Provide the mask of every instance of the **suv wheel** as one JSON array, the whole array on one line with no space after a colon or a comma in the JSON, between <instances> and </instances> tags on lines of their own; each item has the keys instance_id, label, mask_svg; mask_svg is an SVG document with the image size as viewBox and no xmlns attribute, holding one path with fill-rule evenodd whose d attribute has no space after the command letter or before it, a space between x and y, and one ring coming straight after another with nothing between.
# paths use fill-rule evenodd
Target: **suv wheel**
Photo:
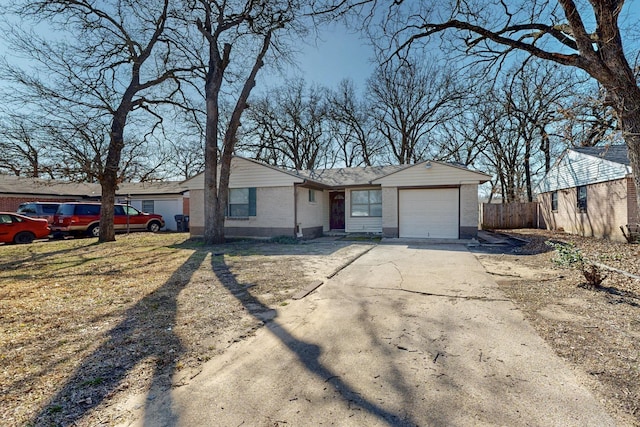
<instances>
[{"instance_id":1,"label":"suv wheel","mask_svg":"<svg viewBox=\"0 0 640 427\"><path fill-rule=\"evenodd\" d=\"M100 230L99 228L99 224L94 224L88 228L87 233L89 237L99 237Z\"/></svg>"},{"instance_id":2,"label":"suv wheel","mask_svg":"<svg viewBox=\"0 0 640 427\"><path fill-rule=\"evenodd\" d=\"M161 227L161 225L160 223L156 221L151 221L153 222L149 223L148 227L147 227L149 231L154 233L159 231Z\"/></svg>"}]
</instances>

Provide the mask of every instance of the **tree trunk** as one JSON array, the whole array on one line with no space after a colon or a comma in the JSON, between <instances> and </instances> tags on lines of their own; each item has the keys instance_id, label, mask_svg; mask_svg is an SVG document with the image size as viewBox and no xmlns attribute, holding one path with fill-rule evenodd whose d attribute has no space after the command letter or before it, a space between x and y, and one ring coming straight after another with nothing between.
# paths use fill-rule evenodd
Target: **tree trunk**
<instances>
[{"instance_id":1,"label":"tree trunk","mask_svg":"<svg viewBox=\"0 0 640 427\"><path fill-rule=\"evenodd\" d=\"M633 179L635 186L636 194L640 194L640 89L636 88L638 95L637 99L631 100L627 100L622 108L618 109L618 113L621 119L621 127L624 139L627 145L629 158L633 174ZM638 212L640 212L640 195L636 199Z\"/></svg>"},{"instance_id":2,"label":"tree trunk","mask_svg":"<svg viewBox=\"0 0 640 427\"><path fill-rule=\"evenodd\" d=\"M101 198L100 229L98 242L102 243L111 241L115 241L114 214L115 195L117 190L118 182L118 172L122 149L124 148L124 130L126 122L127 114L119 109L114 116L112 123L109 148L104 170L100 180L102 193Z\"/></svg>"}]
</instances>

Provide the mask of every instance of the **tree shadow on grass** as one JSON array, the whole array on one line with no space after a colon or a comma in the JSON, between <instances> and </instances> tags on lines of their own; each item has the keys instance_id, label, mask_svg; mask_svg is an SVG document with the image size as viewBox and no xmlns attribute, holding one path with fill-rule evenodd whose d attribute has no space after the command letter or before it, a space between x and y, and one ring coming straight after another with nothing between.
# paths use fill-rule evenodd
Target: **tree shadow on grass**
<instances>
[{"instance_id":1,"label":"tree shadow on grass","mask_svg":"<svg viewBox=\"0 0 640 427\"><path fill-rule=\"evenodd\" d=\"M108 339L81 363L75 372L51 399L32 420L33 425L72 425L84 417L109 397L128 386L124 381L127 375L142 363L149 362L153 364L153 373L147 399L153 399L156 393L170 386L172 376L176 369L177 360L183 349L179 337L173 332L177 310L177 297L207 256L207 251L196 251L181 265L163 285L142 299L135 305L126 311L125 318L108 333ZM166 422L173 425L177 420L177 416L173 415Z\"/></svg>"},{"instance_id":2,"label":"tree shadow on grass","mask_svg":"<svg viewBox=\"0 0 640 427\"><path fill-rule=\"evenodd\" d=\"M298 359L308 371L326 383L331 384L335 390L349 406L356 406L391 425L398 426L414 426L418 424L414 421L391 412L373 402L368 400L356 391L328 367L323 365L320 361L322 348L314 344L303 341L294 337L282 326L276 320L277 312L268 307L251 294L246 287L237 282L235 277L226 264L223 256L217 256L212 256L212 270L222 285L243 304L249 313L257 319L265 322L266 328L280 340Z\"/></svg>"}]
</instances>

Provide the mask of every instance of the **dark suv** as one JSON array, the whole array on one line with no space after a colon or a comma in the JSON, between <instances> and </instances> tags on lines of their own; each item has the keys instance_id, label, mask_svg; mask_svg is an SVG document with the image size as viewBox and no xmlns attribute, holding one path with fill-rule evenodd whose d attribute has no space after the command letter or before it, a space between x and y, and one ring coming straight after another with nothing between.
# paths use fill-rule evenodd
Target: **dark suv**
<instances>
[{"instance_id":1,"label":"dark suv","mask_svg":"<svg viewBox=\"0 0 640 427\"><path fill-rule=\"evenodd\" d=\"M53 233L58 235L62 234L79 235L85 234L92 237L99 237L99 222L101 205L98 203L62 203L58 208L53 220L51 227ZM122 232L127 230L127 226L132 231L136 231L147 230L153 232L159 231L165 224L163 217L157 214L152 214L141 212L130 206L116 204L114 207L114 227L116 232Z\"/></svg>"},{"instance_id":2,"label":"dark suv","mask_svg":"<svg viewBox=\"0 0 640 427\"><path fill-rule=\"evenodd\" d=\"M22 215L34 218L42 218L47 219L50 225L53 221L53 217L59 207L60 203L52 202L30 202L26 203L22 203L18 208L16 212Z\"/></svg>"}]
</instances>

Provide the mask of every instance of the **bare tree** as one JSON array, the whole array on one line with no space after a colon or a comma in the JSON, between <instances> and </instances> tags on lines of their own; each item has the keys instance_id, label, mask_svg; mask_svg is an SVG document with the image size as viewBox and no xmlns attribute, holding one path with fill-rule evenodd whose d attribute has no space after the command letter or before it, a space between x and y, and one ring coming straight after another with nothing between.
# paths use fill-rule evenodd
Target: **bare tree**
<instances>
[{"instance_id":1,"label":"bare tree","mask_svg":"<svg viewBox=\"0 0 640 427\"><path fill-rule=\"evenodd\" d=\"M109 117L109 144L100 179L102 189L102 203L99 242L115 240L113 223L114 205L123 151L126 145L125 132L130 113L137 110L149 112L159 125L162 120L152 109L159 103L169 102L179 89L177 77L181 72L190 72L191 68L184 69L176 64L172 48L173 40L180 39L170 37L168 25L174 13L169 0L152 3L133 0L114 0L98 2L87 0L39 0L21 2L10 8L17 16L38 23L44 23L64 34L58 38L48 39L20 31L14 26L11 47L27 55L38 65L28 70L20 70L14 64L4 63L4 76L20 86L15 99L36 104L46 112L55 115L65 111L72 115L82 115L91 110L94 117ZM163 93L153 96L152 89Z\"/></svg>"},{"instance_id":2,"label":"bare tree","mask_svg":"<svg viewBox=\"0 0 640 427\"><path fill-rule=\"evenodd\" d=\"M198 0L199 6L196 11L200 16L197 20L197 26L207 42L207 68L205 84L206 112L204 193L204 239L207 244L224 243L224 228L225 210L228 200L228 190L231 160L236 145L241 116L248 106L247 101L255 83L256 77L272 44L275 32L293 24L300 5L293 1L283 1L267 2L248 0L232 2L222 1ZM239 70L235 78L244 81L238 95L222 140L222 145L218 147L218 135L220 124L220 96L226 72L231 62L233 45L243 44L243 49L237 49L236 60L241 63L249 73L243 73ZM248 66L246 60L253 55L253 64ZM218 177L218 164L221 168Z\"/></svg>"},{"instance_id":3,"label":"bare tree","mask_svg":"<svg viewBox=\"0 0 640 427\"><path fill-rule=\"evenodd\" d=\"M576 94L574 102L561 110L564 120L564 127L558 131L560 136L565 142L567 146L595 146L602 143L625 143L619 140L617 117L613 108L605 104L605 94L592 84L580 93Z\"/></svg>"},{"instance_id":4,"label":"bare tree","mask_svg":"<svg viewBox=\"0 0 640 427\"><path fill-rule=\"evenodd\" d=\"M517 1L507 2L500 0L483 1L475 0L459 2L454 0L444 3L396 1L389 5L384 16L385 34L392 34L386 50L392 54L403 55L409 51L422 49L437 36L452 37L443 44L457 48L466 54L473 54L477 60L500 66L509 54L517 52L582 70L598 82L606 93L606 103L614 108L622 135L628 148L636 188L640 190L640 90L636 74L630 65L627 56L638 59L638 46L625 48L619 19L625 8L625 0L591 0L587 2L577 2L573 0L541 1ZM365 26L378 16L371 8L379 5L375 0L342 0L321 2L321 11L329 13L344 13L354 10L362 12L367 19ZM637 201L640 210L640 197Z\"/></svg>"},{"instance_id":5,"label":"bare tree","mask_svg":"<svg viewBox=\"0 0 640 427\"><path fill-rule=\"evenodd\" d=\"M13 175L38 178L44 176L53 177L53 169L49 149L38 127L23 117L13 115L7 112L4 119L0 124L0 164L0 172L9 173Z\"/></svg>"},{"instance_id":6,"label":"bare tree","mask_svg":"<svg viewBox=\"0 0 640 427\"><path fill-rule=\"evenodd\" d=\"M378 160L383 148L383 144L374 127L374 120L370 114L371 106L364 100L359 99L352 80L343 80L339 84L337 89L329 92L328 97L328 111L330 131L336 147L337 161L348 167L363 166L371 166Z\"/></svg>"},{"instance_id":7,"label":"bare tree","mask_svg":"<svg viewBox=\"0 0 640 427\"><path fill-rule=\"evenodd\" d=\"M394 63L390 62L380 67L369 80L367 90L370 106L376 129L382 136L393 161L400 164L409 164L422 160L429 152L428 138L431 131L455 114L450 108L462 95L458 90L454 74L434 63L423 67L411 62Z\"/></svg>"},{"instance_id":8,"label":"bare tree","mask_svg":"<svg viewBox=\"0 0 640 427\"><path fill-rule=\"evenodd\" d=\"M296 169L314 169L325 166L332 161L332 146L328 130L328 108L324 88L313 86L309 87L303 79L299 78L283 86L268 91L262 96L254 101L247 115L251 136L242 148L252 151L256 159L278 166Z\"/></svg>"}]
</instances>

